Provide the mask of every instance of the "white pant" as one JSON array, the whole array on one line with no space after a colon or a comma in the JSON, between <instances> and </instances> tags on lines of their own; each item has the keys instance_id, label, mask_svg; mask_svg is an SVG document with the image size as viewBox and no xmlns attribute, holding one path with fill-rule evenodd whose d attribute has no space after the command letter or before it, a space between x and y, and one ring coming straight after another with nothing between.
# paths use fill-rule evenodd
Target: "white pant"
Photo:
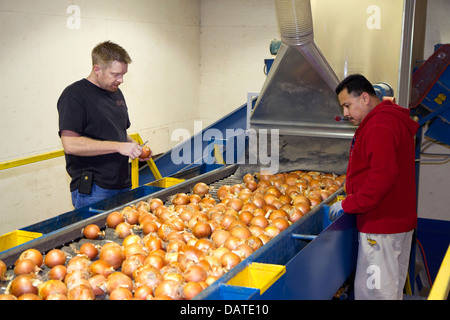
<instances>
[{"instance_id":1,"label":"white pant","mask_svg":"<svg viewBox=\"0 0 450 320\"><path fill-rule=\"evenodd\" d=\"M401 300L403 297L403 291L408 271L409 262L413 230L409 232L393 234L375 234L359 233L359 245L357 263L355 278L355 300Z\"/></svg>"}]
</instances>

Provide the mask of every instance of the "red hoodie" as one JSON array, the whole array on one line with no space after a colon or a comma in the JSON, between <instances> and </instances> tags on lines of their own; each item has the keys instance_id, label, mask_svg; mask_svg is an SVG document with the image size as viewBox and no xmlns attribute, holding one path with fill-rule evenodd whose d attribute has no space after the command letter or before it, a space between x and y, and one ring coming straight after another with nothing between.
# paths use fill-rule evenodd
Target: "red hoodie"
<instances>
[{"instance_id":1,"label":"red hoodie","mask_svg":"<svg viewBox=\"0 0 450 320\"><path fill-rule=\"evenodd\" d=\"M384 234L407 232L413 230L417 224L415 176L415 156L414 137L418 128L418 123L410 119L409 110L401 107L389 101L383 101L372 110L364 119L355 133L351 148L346 177L346 188L347 196L341 204L345 213L356 214L357 228L360 232Z\"/></svg>"}]
</instances>

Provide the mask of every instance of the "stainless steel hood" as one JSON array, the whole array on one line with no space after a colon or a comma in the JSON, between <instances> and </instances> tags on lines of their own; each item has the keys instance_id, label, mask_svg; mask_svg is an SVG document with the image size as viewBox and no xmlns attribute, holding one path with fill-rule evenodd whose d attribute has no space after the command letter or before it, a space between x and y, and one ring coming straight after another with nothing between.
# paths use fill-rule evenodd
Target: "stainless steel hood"
<instances>
[{"instance_id":1,"label":"stainless steel hood","mask_svg":"<svg viewBox=\"0 0 450 320\"><path fill-rule=\"evenodd\" d=\"M347 164L350 143L356 128L350 123L345 121L336 121L336 117L342 117L342 111L334 91L339 82L336 75L313 40L313 33L310 0L276 0L277 15L281 34L282 44L261 91L250 119L250 127L257 132L262 129L279 129L279 171L285 171L296 168L329 171L340 173L345 173Z\"/></svg>"}]
</instances>

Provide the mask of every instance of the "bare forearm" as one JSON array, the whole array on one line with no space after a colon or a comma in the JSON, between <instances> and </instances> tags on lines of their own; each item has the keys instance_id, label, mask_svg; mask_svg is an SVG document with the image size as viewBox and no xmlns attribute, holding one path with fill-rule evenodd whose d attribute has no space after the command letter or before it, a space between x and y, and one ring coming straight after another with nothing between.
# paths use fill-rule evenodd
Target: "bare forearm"
<instances>
[{"instance_id":1,"label":"bare forearm","mask_svg":"<svg viewBox=\"0 0 450 320\"><path fill-rule=\"evenodd\" d=\"M82 136L79 135L71 131L63 130L61 136L64 151L68 154L79 156L96 156L114 153L119 153L132 159L138 158L142 151L142 147L138 144L128 135L128 142L104 141L97 140Z\"/></svg>"},{"instance_id":2,"label":"bare forearm","mask_svg":"<svg viewBox=\"0 0 450 320\"><path fill-rule=\"evenodd\" d=\"M96 140L86 137L81 136L79 137L62 137L62 141L65 152L68 154L80 156L95 156L119 152L120 143L113 141L104 141Z\"/></svg>"}]
</instances>

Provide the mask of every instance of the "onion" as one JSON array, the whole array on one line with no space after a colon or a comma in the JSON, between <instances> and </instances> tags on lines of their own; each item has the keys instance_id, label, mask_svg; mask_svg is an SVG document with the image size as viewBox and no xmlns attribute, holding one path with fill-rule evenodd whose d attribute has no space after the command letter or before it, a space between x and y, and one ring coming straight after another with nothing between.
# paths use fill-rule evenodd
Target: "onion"
<instances>
[{"instance_id":1,"label":"onion","mask_svg":"<svg viewBox=\"0 0 450 320\"><path fill-rule=\"evenodd\" d=\"M162 240L167 241L167 236L175 230L171 223L163 223L158 229L157 233L158 235Z\"/></svg>"},{"instance_id":2,"label":"onion","mask_svg":"<svg viewBox=\"0 0 450 320\"><path fill-rule=\"evenodd\" d=\"M176 271L168 271L163 274L163 279L166 280L172 280L182 283L186 282L182 274Z\"/></svg>"},{"instance_id":3,"label":"onion","mask_svg":"<svg viewBox=\"0 0 450 320\"><path fill-rule=\"evenodd\" d=\"M147 255L149 250L142 244L136 243L132 243L127 245L123 247L123 252L125 259L137 254L141 254L145 256Z\"/></svg>"},{"instance_id":4,"label":"onion","mask_svg":"<svg viewBox=\"0 0 450 320\"><path fill-rule=\"evenodd\" d=\"M219 278L220 278L220 276L210 275L208 275L207 280L206 278L205 282L208 286L212 284Z\"/></svg>"},{"instance_id":5,"label":"onion","mask_svg":"<svg viewBox=\"0 0 450 320\"><path fill-rule=\"evenodd\" d=\"M149 299L153 298L153 290L150 286L144 285L137 287L134 293L134 298L135 298L139 300L151 300Z\"/></svg>"},{"instance_id":6,"label":"onion","mask_svg":"<svg viewBox=\"0 0 450 320\"><path fill-rule=\"evenodd\" d=\"M258 195L254 195L251 200L258 208L263 208L266 204L266 202L263 196Z\"/></svg>"},{"instance_id":7,"label":"onion","mask_svg":"<svg viewBox=\"0 0 450 320\"><path fill-rule=\"evenodd\" d=\"M130 208L128 209L124 209L122 212L122 214L126 222L131 225L134 225L138 223L139 215L139 211L138 211L134 209Z\"/></svg>"},{"instance_id":8,"label":"onion","mask_svg":"<svg viewBox=\"0 0 450 320\"><path fill-rule=\"evenodd\" d=\"M150 206L149 207L151 212L154 212L159 206L163 206L164 204L162 200L158 198L153 198L148 200Z\"/></svg>"},{"instance_id":9,"label":"onion","mask_svg":"<svg viewBox=\"0 0 450 320\"><path fill-rule=\"evenodd\" d=\"M129 223L125 222L122 222L118 224L115 229L115 235L120 238L123 239L132 234L132 227Z\"/></svg>"},{"instance_id":10,"label":"onion","mask_svg":"<svg viewBox=\"0 0 450 320\"><path fill-rule=\"evenodd\" d=\"M14 273L17 275L29 274L34 273L38 273L41 269L37 267L33 260L27 259L21 259L16 262L14 269Z\"/></svg>"},{"instance_id":11,"label":"onion","mask_svg":"<svg viewBox=\"0 0 450 320\"><path fill-rule=\"evenodd\" d=\"M125 257L122 249L121 246L115 243L110 243L103 245L100 251L99 259L108 262L114 269L118 269L121 265Z\"/></svg>"},{"instance_id":12,"label":"onion","mask_svg":"<svg viewBox=\"0 0 450 320\"><path fill-rule=\"evenodd\" d=\"M294 222L295 222L300 219L304 215L302 211L301 210L294 207L289 212L289 221Z\"/></svg>"},{"instance_id":13,"label":"onion","mask_svg":"<svg viewBox=\"0 0 450 320\"><path fill-rule=\"evenodd\" d=\"M239 244L243 243L244 240L241 239L235 236L231 235L228 237L224 244L224 248L225 247L230 250L232 250L236 249Z\"/></svg>"},{"instance_id":14,"label":"onion","mask_svg":"<svg viewBox=\"0 0 450 320\"><path fill-rule=\"evenodd\" d=\"M219 187L216 194L219 200L222 201L227 195L231 194L232 190L231 186L227 185L222 185L224 186Z\"/></svg>"},{"instance_id":15,"label":"onion","mask_svg":"<svg viewBox=\"0 0 450 320\"><path fill-rule=\"evenodd\" d=\"M194 235L198 238L204 238L210 236L212 230L211 229L211 225L210 227L209 223L202 221L198 221L194 226L193 230L192 231Z\"/></svg>"},{"instance_id":16,"label":"onion","mask_svg":"<svg viewBox=\"0 0 450 320\"><path fill-rule=\"evenodd\" d=\"M17 297L11 294L0 294L0 301L5 300L17 300Z\"/></svg>"},{"instance_id":17,"label":"onion","mask_svg":"<svg viewBox=\"0 0 450 320\"><path fill-rule=\"evenodd\" d=\"M242 210L239 214L239 219L247 225L247 226L250 225L250 222L253 217L253 215L250 211L246 211Z\"/></svg>"},{"instance_id":18,"label":"onion","mask_svg":"<svg viewBox=\"0 0 450 320\"><path fill-rule=\"evenodd\" d=\"M264 229L266 234L271 238L273 238L278 235L281 231L279 229L274 226L269 226Z\"/></svg>"},{"instance_id":19,"label":"onion","mask_svg":"<svg viewBox=\"0 0 450 320\"><path fill-rule=\"evenodd\" d=\"M6 279L5 275L6 275L7 268L5 263L1 260L0 261L0 281L2 281Z\"/></svg>"},{"instance_id":20,"label":"onion","mask_svg":"<svg viewBox=\"0 0 450 320\"><path fill-rule=\"evenodd\" d=\"M78 255L69 260L69 261L67 265L67 273L71 273L76 270L81 270L85 271L90 272L90 266L92 262L91 261L87 256L82 255Z\"/></svg>"},{"instance_id":21,"label":"onion","mask_svg":"<svg viewBox=\"0 0 450 320\"><path fill-rule=\"evenodd\" d=\"M273 211L272 211L269 216L269 220L274 220L278 218L288 219L289 215L283 210L278 209Z\"/></svg>"},{"instance_id":22,"label":"onion","mask_svg":"<svg viewBox=\"0 0 450 320\"><path fill-rule=\"evenodd\" d=\"M134 271L135 271L144 264L142 260L137 256L132 256L127 259L124 260L121 267L121 272L128 276L128 277L132 278Z\"/></svg>"},{"instance_id":23,"label":"onion","mask_svg":"<svg viewBox=\"0 0 450 320\"><path fill-rule=\"evenodd\" d=\"M226 252L228 253L223 254L221 258L222 267L226 269L226 270L230 270L231 269L241 262L241 258L235 253L231 252Z\"/></svg>"},{"instance_id":24,"label":"onion","mask_svg":"<svg viewBox=\"0 0 450 320\"><path fill-rule=\"evenodd\" d=\"M194 247L200 250L205 254L203 255L207 255L211 252L216 249L216 245L211 240L207 238L202 238L204 239L200 239L195 243Z\"/></svg>"},{"instance_id":25,"label":"onion","mask_svg":"<svg viewBox=\"0 0 450 320\"><path fill-rule=\"evenodd\" d=\"M233 215L227 214L226 213L223 217L223 218L220 223L220 225L224 227L224 228L228 228L232 222L233 222L238 219Z\"/></svg>"},{"instance_id":26,"label":"onion","mask_svg":"<svg viewBox=\"0 0 450 320\"><path fill-rule=\"evenodd\" d=\"M190 300L202 291L203 291L203 288L199 283L195 282L187 282L183 287L183 295L185 299Z\"/></svg>"},{"instance_id":27,"label":"onion","mask_svg":"<svg viewBox=\"0 0 450 320\"><path fill-rule=\"evenodd\" d=\"M13 279L10 283L8 289L6 293L11 294L17 297L21 296L23 294L27 293L31 293L38 294L38 290L37 286L41 283L40 282L35 274L23 274L25 275L20 275Z\"/></svg>"},{"instance_id":28,"label":"onion","mask_svg":"<svg viewBox=\"0 0 450 320\"><path fill-rule=\"evenodd\" d=\"M49 280L47 281L42 283L38 285L38 293L39 297L45 300L51 295L54 294L58 294L67 295L68 291L67 287L64 282L63 282L59 280Z\"/></svg>"},{"instance_id":29,"label":"onion","mask_svg":"<svg viewBox=\"0 0 450 320\"><path fill-rule=\"evenodd\" d=\"M190 262L197 263L201 260L200 259L204 257L204 253L200 250L194 247L195 246L186 245L183 250L179 252L177 260L179 263L183 263Z\"/></svg>"},{"instance_id":30,"label":"onion","mask_svg":"<svg viewBox=\"0 0 450 320\"><path fill-rule=\"evenodd\" d=\"M48 296L46 300L68 300L68 299L67 295L59 294L52 294Z\"/></svg>"},{"instance_id":31,"label":"onion","mask_svg":"<svg viewBox=\"0 0 450 320\"><path fill-rule=\"evenodd\" d=\"M57 265L64 265L66 261L66 253L63 251L59 249L51 249L45 256L44 263L47 267L52 268L56 266Z\"/></svg>"},{"instance_id":32,"label":"onion","mask_svg":"<svg viewBox=\"0 0 450 320\"><path fill-rule=\"evenodd\" d=\"M86 255L90 260L94 260L98 255L99 251L97 246L92 243L86 242L88 243L84 243L80 248L79 253L83 255Z\"/></svg>"},{"instance_id":33,"label":"onion","mask_svg":"<svg viewBox=\"0 0 450 320\"><path fill-rule=\"evenodd\" d=\"M150 212L150 206L149 202L145 201L139 201L136 205L136 209L141 212L142 212L146 211L147 213Z\"/></svg>"},{"instance_id":34,"label":"onion","mask_svg":"<svg viewBox=\"0 0 450 320\"><path fill-rule=\"evenodd\" d=\"M251 246L254 251L255 251L264 245L262 241L259 237L255 236L250 236L246 241L247 244Z\"/></svg>"},{"instance_id":35,"label":"onion","mask_svg":"<svg viewBox=\"0 0 450 320\"><path fill-rule=\"evenodd\" d=\"M90 285L95 296L99 296L105 294L106 292L106 282L107 278L103 275L99 274L96 274L88 279Z\"/></svg>"},{"instance_id":36,"label":"onion","mask_svg":"<svg viewBox=\"0 0 450 320\"><path fill-rule=\"evenodd\" d=\"M95 260L90 266L90 272L94 275L98 275L96 274L102 275L106 277L113 273L115 270L107 261L103 260Z\"/></svg>"},{"instance_id":37,"label":"onion","mask_svg":"<svg viewBox=\"0 0 450 320\"><path fill-rule=\"evenodd\" d=\"M166 264L165 259L165 258L158 254L154 253L147 256L144 262L145 265L149 265L159 270Z\"/></svg>"},{"instance_id":38,"label":"onion","mask_svg":"<svg viewBox=\"0 0 450 320\"><path fill-rule=\"evenodd\" d=\"M18 260L25 259L29 259L33 261L37 265L35 266L41 267L43 263L43 257L41 253L38 250L34 249L28 249L21 253L21 254L18 259Z\"/></svg>"},{"instance_id":39,"label":"onion","mask_svg":"<svg viewBox=\"0 0 450 320\"><path fill-rule=\"evenodd\" d=\"M309 207L311 205L311 201L305 195L299 194L295 196L294 196L292 204L295 206L296 205L302 202L306 203Z\"/></svg>"},{"instance_id":40,"label":"onion","mask_svg":"<svg viewBox=\"0 0 450 320\"><path fill-rule=\"evenodd\" d=\"M104 236L106 232L102 232L98 226L94 224L89 224L91 225L87 225L82 231L83 235L88 239L96 239L100 236Z\"/></svg>"},{"instance_id":41,"label":"onion","mask_svg":"<svg viewBox=\"0 0 450 320\"><path fill-rule=\"evenodd\" d=\"M255 177L252 174L248 173L243 176L243 181L246 182L250 181L254 181Z\"/></svg>"},{"instance_id":42,"label":"onion","mask_svg":"<svg viewBox=\"0 0 450 320\"><path fill-rule=\"evenodd\" d=\"M310 211L311 210L310 205L306 204L308 203L300 202L302 203L299 203L294 206L296 208L294 209L300 210L303 214L304 215Z\"/></svg>"},{"instance_id":43,"label":"onion","mask_svg":"<svg viewBox=\"0 0 450 320\"><path fill-rule=\"evenodd\" d=\"M185 240L176 239L175 240L171 240L167 245L166 248L166 252L169 253L173 252L177 252L182 249L183 249L186 244L184 241Z\"/></svg>"},{"instance_id":44,"label":"onion","mask_svg":"<svg viewBox=\"0 0 450 320\"><path fill-rule=\"evenodd\" d=\"M250 224L251 225L257 226L262 228L266 228L269 224L269 223L268 219L261 215L257 216L255 216L251 219Z\"/></svg>"},{"instance_id":45,"label":"onion","mask_svg":"<svg viewBox=\"0 0 450 320\"><path fill-rule=\"evenodd\" d=\"M186 193L178 193L173 197L171 202L176 205L185 205L189 203L190 202L189 197Z\"/></svg>"},{"instance_id":46,"label":"onion","mask_svg":"<svg viewBox=\"0 0 450 320\"><path fill-rule=\"evenodd\" d=\"M311 206L314 206L312 207L319 205L322 201L321 197L319 196L310 196L308 197L311 202Z\"/></svg>"},{"instance_id":47,"label":"onion","mask_svg":"<svg viewBox=\"0 0 450 320\"><path fill-rule=\"evenodd\" d=\"M250 237L252 235L250 231L247 227L235 226L237 227L232 228L231 231L231 235L236 237L240 239L246 239Z\"/></svg>"},{"instance_id":48,"label":"onion","mask_svg":"<svg viewBox=\"0 0 450 320\"><path fill-rule=\"evenodd\" d=\"M237 254L242 259L244 259L250 256L254 251L254 250L250 245L246 243L242 243L234 250L232 252Z\"/></svg>"},{"instance_id":49,"label":"onion","mask_svg":"<svg viewBox=\"0 0 450 320\"><path fill-rule=\"evenodd\" d=\"M107 277L106 284L106 290L108 294L112 294L110 293L115 289L119 287L128 288L126 289L132 290L133 288L133 283L132 279L123 273L121 272L116 271Z\"/></svg>"},{"instance_id":50,"label":"onion","mask_svg":"<svg viewBox=\"0 0 450 320\"><path fill-rule=\"evenodd\" d=\"M253 192L254 191L257 189L258 185L258 183L256 181L252 180L251 181L247 181L245 184L246 188Z\"/></svg>"},{"instance_id":51,"label":"onion","mask_svg":"<svg viewBox=\"0 0 450 320\"><path fill-rule=\"evenodd\" d=\"M64 282L68 288L69 289L71 289L81 284L88 284L88 280L90 276L89 272L85 270L75 270L74 272L68 273L64 279Z\"/></svg>"},{"instance_id":52,"label":"onion","mask_svg":"<svg viewBox=\"0 0 450 320\"><path fill-rule=\"evenodd\" d=\"M179 300L183 298L183 287L179 282L172 280L164 280L159 284L158 284L155 290L155 298L160 297L167 297L174 300Z\"/></svg>"},{"instance_id":53,"label":"onion","mask_svg":"<svg viewBox=\"0 0 450 320\"><path fill-rule=\"evenodd\" d=\"M129 289L122 287L118 287L112 291L109 295L109 300L127 300L133 298L133 294L132 293Z\"/></svg>"},{"instance_id":54,"label":"onion","mask_svg":"<svg viewBox=\"0 0 450 320\"><path fill-rule=\"evenodd\" d=\"M37 294L31 293L26 293L24 294L20 296L19 296L17 300L42 300Z\"/></svg>"},{"instance_id":55,"label":"onion","mask_svg":"<svg viewBox=\"0 0 450 320\"><path fill-rule=\"evenodd\" d=\"M95 296L92 289L89 285L85 284L81 284L79 285L74 287L70 289L69 290L67 296L69 300L95 300Z\"/></svg>"},{"instance_id":56,"label":"onion","mask_svg":"<svg viewBox=\"0 0 450 320\"><path fill-rule=\"evenodd\" d=\"M162 249L163 245L162 241L159 237L151 235L147 235L145 239L144 237L145 246L151 251L159 249Z\"/></svg>"},{"instance_id":57,"label":"onion","mask_svg":"<svg viewBox=\"0 0 450 320\"><path fill-rule=\"evenodd\" d=\"M233 198L229 200L226 205L234 210L238 212L239 211L241 210L244 204L243 200L242 200L238 198Z\"/></svg>"},{"instance_id":58,"label":"onion","mask_svg":"<svg viewBox=\"0 0 450 320\"><path fill-rule=\"evenodd\" d=\"M116 211L112 211L108 216L106 220L106 223L109 228L115 229L118 224L125 221L124 217L123 216L120 212Z\"/></svg>"},{"instance_id":59,"label":"onion","mask_svg":"<svg viewBox=\"0 0 450 320\"><path fill-rule=\"evenodd\" d=\"M216 203L216 200L213 198L208 194L201 200L200 207L203 209L209 208L213 207Z\"/></svg>"},{"instance_id":60,"label":"onion","mask_svg":"<svg viewBox=\"0 0 450 320\"><path fill-rule=\"evenodd\" d=\"M56 280L64 280L67 274L67 270L66 266L62 265L55 265L48 273L48 275L49 279Z\"/></svg>"},{"instance_id":61,"label":"onion","mask_svg":"<svg viewBox=\"0 0 450 320\"><path fill-rule=\"evenodd\" d=\"M249 229L252 234L252 235L257 237L262 234L263 234L264 230L265 229L261 227L256 225L253 225L249 226Z\"/></svg>"},{"instance_id":62,"label":"onion","mask_svg":"<svg viewBox=\"0 0 450 320\"><path fill-rule=\"evenodd\" d=\"M144 235L157 232L158 228L158 226L155 222L151 221L146 221L148 222L145 222L141 225Z\"/></svg>"},{"instance_id":63,"label":"onion","mask_svg":"<svg viewBox=\"0 0 450 320\"><path fill-rule=\"evenodd\" d=\"M214 231L211 236L211 239L214 243L216 247L219 247L223 245L227 239L229 236L230 238L231 233L230 231L221 229L218 229Z\"/></svg>"},{"instance_id":64,"label":"onion","mask_svg":"<svg viewBox=\"0 0 450 320\"><path fill-rule=\"evenodd\" d=\"M150 265L145 265L144 263L144 265L138 268L133 274L135 285L137 287L144 285L146 285L152 288L153 290L163 279L163 277L159 270L155 268Z\"/></svg>"},{"instance_id":65,"label":"onion","mask_svg":"<svg viewBox=\"0 0 450 320\"><path fill-rule=\"evenodd\" d=\"M277 218L273 220L271 224L281 231L283 231L291 225L289 223L286 219L282 218Z\"/></svg>"},{"instance_id":66,"label":"onion","mask_svg":"<svg viewBox=\"0 0 450 320\"><path fill-rule=\"evenodd\" d=\"M214 249L213 256L216 258L220 260L223 254L228 253L226 252L230 252L230 249L229 249L225 247L220 247L215 250Z\"/></svg>"},{"instance_id":67,"label":"onion","mask_svg":"<svg viewBox=\"0 0 450 320\"><path fill-rule=\"evenodd\" d=\"M190 265L185 271L183 275L186 281L189 282L196 282L205 281L207 276L207 274L204 268L198 265Z\"/></svg>"},{"instance_id":68,"label":"onion","mask_svg":"<svg viewBox=\"0 0 450 320\"><path fill-rule=\"evenodd\" d=\"M197 183L193 188L193 193L202 197L203 197L207 194L208 194L210 189L205 183L201 182L199 183Z\"/></svg>"}]
</instances>

